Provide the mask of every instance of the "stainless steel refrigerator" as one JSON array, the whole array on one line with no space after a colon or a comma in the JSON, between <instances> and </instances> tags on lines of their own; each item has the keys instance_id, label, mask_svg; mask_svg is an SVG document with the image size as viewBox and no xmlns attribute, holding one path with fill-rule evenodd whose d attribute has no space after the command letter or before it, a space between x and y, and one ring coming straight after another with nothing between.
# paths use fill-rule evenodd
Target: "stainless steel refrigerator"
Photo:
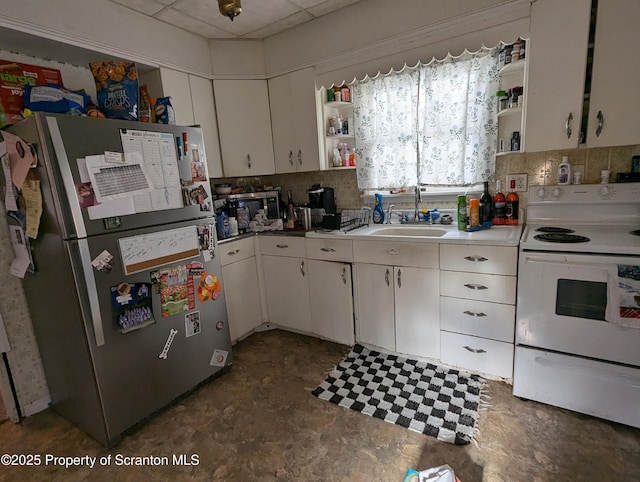
<instances>
[{"instance_id":1,"label":"stainless steel refrigerator","mask_svg":"<svg viewBox=\"0 0 640 482\"><path fill-rule=\"evenodd\" d=\"M114 446L129 429L226 368L233 361L217 244L212 198L206 168L206 154L200 129L196 128L40 113L7 130L34 146L38 159L35 176L41 185L43 212L36 239L31 240L34 272L25 274L23 283L54 410L107 446Z\"/></svg>"}]
</instances>

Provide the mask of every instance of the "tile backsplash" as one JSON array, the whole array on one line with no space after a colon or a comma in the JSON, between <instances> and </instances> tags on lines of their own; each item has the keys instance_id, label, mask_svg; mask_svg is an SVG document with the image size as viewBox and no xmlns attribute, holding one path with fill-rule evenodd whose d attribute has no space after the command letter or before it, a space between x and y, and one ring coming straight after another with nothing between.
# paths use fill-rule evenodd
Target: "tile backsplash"
<instances>
[{"instance_id":1,"label":"tile backsplash","mask_svg":"<svg viewBox=\"0 0 640 482\"><path fill-rule=\"evenodd\" d=\"M528 175L528 185L557 185L557 170L563 156L567 156L572 167L583 166L583 184L600 183L600 171L607 169L611 171L610 180L614 183L618 172L630 172L632 155L640 155L640 146L623 146L608 148L581 148L565 150L506 154L500 155L496 160L496 179L502 180L502 191L507 192L506 175L524 173ZM361 200L355 169L334 170L264 176L245 180L250 184L259 185L268 183L282 187L283 196L286 200L287 190L291 191L294 202L302 204L308 202L307 190L314 184L335 188L336 201L338 210L347 209L356 209L366 204ZM439 202L437 206L425 206L429 208L435 207L446 208L455 207L455 199L450 202ZM527 193L519 193L521 207L526 208ZM215 182L225 182L238 183L238 177L228 179L216 179ZM495 181L490 186L491 193L495 193Z\"/></svg>"}]
</instances>

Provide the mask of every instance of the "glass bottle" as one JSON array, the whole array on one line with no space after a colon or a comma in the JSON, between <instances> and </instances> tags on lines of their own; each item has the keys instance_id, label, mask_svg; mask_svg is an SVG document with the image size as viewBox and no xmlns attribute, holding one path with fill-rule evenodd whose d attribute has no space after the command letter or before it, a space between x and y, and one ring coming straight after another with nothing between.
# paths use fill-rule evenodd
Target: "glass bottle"
<instances>
[{"instance_id":1,"label":"glass bottle","mask_svg":"<svg viewBox=\"0 0 640 482\"><path fill-rule=\"evenodd\" d=\"M496 192L493 199L493 225L500 225L505 224L506 219L506 215L505 211L506 207L506 199L505 195L501 191L501 181L497 179L496 184Z\"/></svg>"},{"instance_id":2,"label":"glass bottle","mask_svg":"<svg viewBox=\"0 0 640 482\"><path fill-rule=\"evenodd\" d=\"M486 180L484 183L484 191L481 196L479 201L480 217L480 224L483 224L492 221L492 198L489 192L489 184Z\"/></svg>"},{"instance_id":3,"label":"glass bottle","mask_svg":"<svg viewBox=\"0 0 640 482\"><path fill-rule=\"evenodd\" d=\"M516 181L511 179L510 192L507 194L506 199L505 211L506 219L505 224L510 225L518 225L519 196L516 192Z\"/></svg>"}]
</instances>

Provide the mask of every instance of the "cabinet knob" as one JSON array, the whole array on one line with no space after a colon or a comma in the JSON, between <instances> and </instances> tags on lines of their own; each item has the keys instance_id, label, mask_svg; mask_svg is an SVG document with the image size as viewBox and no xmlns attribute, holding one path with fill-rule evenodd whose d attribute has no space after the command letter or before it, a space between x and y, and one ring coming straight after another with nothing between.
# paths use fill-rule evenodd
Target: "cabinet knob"
<instances>
[{"instance_id":1,"label":"cabinet knob","mask_svg":"<svg viewBox=\"0 0 640 482\"><path fill-rule=\"evenodd\" d=\"M476 290L485 290L489 288L485 286L478 284L465 284L464 286L469 289Z\"/></svg>"},{"instance_id":2,"label":"cabinet knob","mask_svg":"<svg viewBox=\"0 0 640 482\"><path fill-rule=\"evenodd\" d=\"M294 164L293 157L293 153L290 149L289 156L289 162L292 167Z\"/></svg>"},{"instance_id":3,"label":"cabinet knob","mask_svg":"<svg viewBox=\"0 0 640 482\"><path fill-rule=\"evenodd\" d=\"M487 352L483 349L475 349L468 346L464 346L465 349L473 353L485 353Z\"/></svg>"},{"instance_id":4,"label":"cabinet knob","mask_svg":"<svg viewBox=\"0 0 640 482\"><path fill-rule=\"evenodd\" d=\"M235 255L239 253L240 251L239 249L235 249L235 250L228 252L228 255Z\"/></svg>"},{"instance_id":5,"label":"cabinet knob","mask_svg":"<svg viewBox=\"0 0 640 482\"><path fill-rule=\"evenodd\" d=\"M604 119L602 112L599 110L596 117L597 117L598 124L596 130L596 134L597 138L601 134L603 129Z\"/></svg>"},{"instance_id":6,"label":"cabinet knob","mask_svg":"<svg viewBox=\"0 0 640 482\"><path fill-rule=\"evenodd\" d=\"M573 116L571 112L570 112L565 125L565 132L567 136L568 140L571 137L572 133L571 124L570 126L572 119L573 121Z\"/></svg>"},{"instance_id":7,"label":"cabinet knob","mask_svg":"<svg viewBox=\"0 0 640 482\"><path fill-rule=\"evenodd\" d=\"M483 262L488 261L488 258L481 256L467 256L463 259L473 262Z\"/></svg>"}]
</instances>

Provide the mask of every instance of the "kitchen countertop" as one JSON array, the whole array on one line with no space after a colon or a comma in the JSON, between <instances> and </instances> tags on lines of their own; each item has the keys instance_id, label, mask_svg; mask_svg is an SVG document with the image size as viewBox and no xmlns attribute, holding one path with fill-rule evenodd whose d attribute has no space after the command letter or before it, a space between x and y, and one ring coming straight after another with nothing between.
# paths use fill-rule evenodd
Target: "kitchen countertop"
<instances>
[{"instance_id":1,"label":"kitchen countertop","mask_svg":"<svg viewBox=\"0 0 640 482\"><path fill-rule=\"evenodd\" d=\"M305 237L325 239L340 239L390 241L465 244L512 246L518 246L524 225L510 226L494 226L488 229L472 232L458 230L457 225L427 224L415 225L392 224L370 225L346 232L338 231L308 231ZM440 236L428 236L392 234L376 234L385 229L399 228L408 230L413 229L419 230L426 228L431 228L435 230L445 230L444 234Z\"/></svg>"}]
</instances>

